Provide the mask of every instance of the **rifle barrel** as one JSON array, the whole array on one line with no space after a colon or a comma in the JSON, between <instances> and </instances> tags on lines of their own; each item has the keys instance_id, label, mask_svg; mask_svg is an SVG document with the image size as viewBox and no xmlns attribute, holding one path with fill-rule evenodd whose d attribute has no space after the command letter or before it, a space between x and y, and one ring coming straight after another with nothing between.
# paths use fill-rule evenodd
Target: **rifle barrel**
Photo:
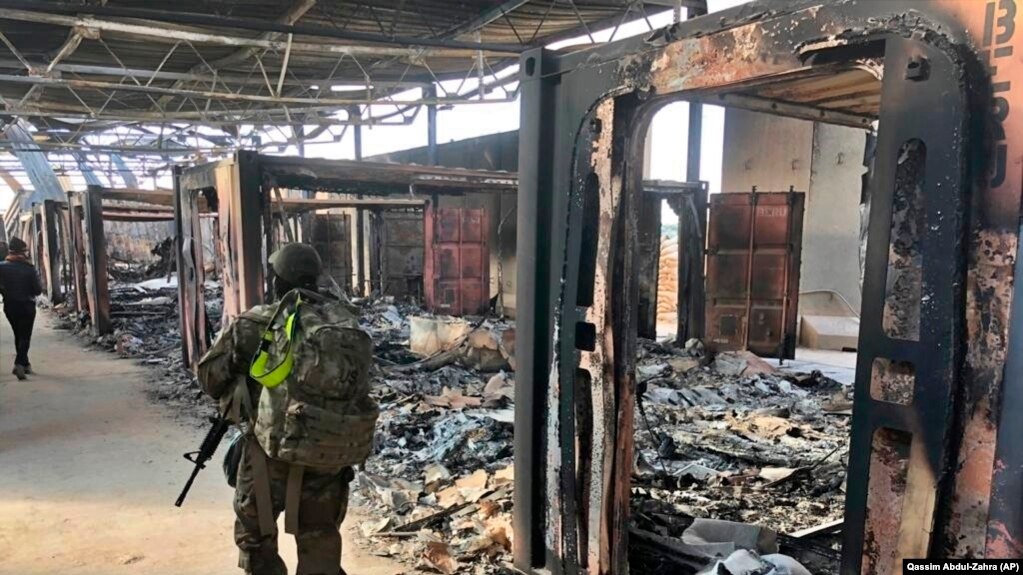
<instances>
[{"instance_id":1,"label":"rifle barrel","mask_svg":"<svg viewBox=\"0 0 1023 575\"><path fill-rule=\"evenodd\" d=\"M179 495L175 503L175 507L181 507L191 488L198 474L205 466L201 463L197 463L194 468L183 489Z\"/></svg>"}]
</instances>

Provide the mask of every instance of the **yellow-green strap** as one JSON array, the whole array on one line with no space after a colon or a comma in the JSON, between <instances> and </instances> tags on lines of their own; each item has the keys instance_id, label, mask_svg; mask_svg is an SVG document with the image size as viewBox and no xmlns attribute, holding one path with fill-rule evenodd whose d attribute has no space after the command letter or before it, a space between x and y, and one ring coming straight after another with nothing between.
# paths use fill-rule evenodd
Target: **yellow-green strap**
<instances>
[{"instance_id":1,"label":"yellow-green strap","mask_svg":"<svg viewBox=\"0 0 1023 575\"><path fill-rule=\"evenodd\" d=\"M270 366L270 350L275 340L274 333L278 318L281 312L287 312L288 296L280 303L263 335L260 347L250 366L249 375L265 387L270 388L277 387L289 377L294 365L292 347L299 311L302 301L300 296L296 296L294 311L287 315L284 324L284 332L287 342L284 352L284 356L277 365Z\"/></svg>"}]
</instances>

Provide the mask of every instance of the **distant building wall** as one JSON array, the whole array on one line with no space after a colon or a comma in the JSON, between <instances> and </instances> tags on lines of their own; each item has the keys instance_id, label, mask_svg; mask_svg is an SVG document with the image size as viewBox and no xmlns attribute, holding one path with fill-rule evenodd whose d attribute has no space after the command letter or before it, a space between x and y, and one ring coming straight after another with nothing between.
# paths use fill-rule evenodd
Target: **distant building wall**
<instances>
[{"instance_id":1,"label":"distant building wall","mask_svg":"<svg viewBox=\"0 0 1023 575\"><path fill-rule=\"evenodd\" d=\"M807 194L803 231L800 313L821 313L821 306L829 307L829 312L844 312L843 305L827 295L805 293L820 290L832 290L841 294L858 313L861 301L859 279L859 208L865 131L780 117L738 109L726 109L725 122L722 192L749 192L755 185L758 191L786 191L791 187Z\"/></svg>"},{"instance_id":2,"label":"distant building wall","mask_svg":"<svg viewBox=\"0 0 1023 575\"><path fill-rule=\"evenodd\" d=\"M518 172L518 131L511 131L474 138L439 144L437 152L438 164L447 167ZM427 147L420 147L366 158L367 161L377 161L410 164L429 165Z\"/></svg>"},{"instance_id":3,"label":"distant building wall","mask_svg":"<svg viewBox=\"0 0 1023 575\"><path fill-rule=\"evenodd\" d=\"M778 117L729 107L725 114L723 155L721 192L750 192L755 185L760 192L788 191L790 187L805 192L809 189L814 126L812 122Z\"/></svg>"},{"instance_id":4,"label":"distant building wall","mask_svg":"<svg viewBox=\"0 0 1023 575\"><path fill-rule=\"evenodd\" d=\"M815 131L810 185L806 207L801 290L805 292L816 290L836 290L858 311L861 305L861 296L859 258L860 232L859 208L862 188L863 158L866 135L863 130L817 123ZM804 296L808 305L812 300Z\"/></svg>"},{"instance_id":5,"label":"distant building wall","mask_svg":"<svg viewBox=\"0 0 1023 575\"><path fill-rule=\"evenodd\" d=\"M469 194L464 203L461 199L440 197L439 206L487 207L490 221L490 297L500 294L505 314L510 317L515 317L516 269L516 195L508 193L498 195L488 194ZM438 164L447 167L499 171L518 172L518 131L513 131L439 144L437 150ZM425 165L429 164L427 147L420 147L366 158L367 161L376 161Z\"/></svg>"}]
</instances>

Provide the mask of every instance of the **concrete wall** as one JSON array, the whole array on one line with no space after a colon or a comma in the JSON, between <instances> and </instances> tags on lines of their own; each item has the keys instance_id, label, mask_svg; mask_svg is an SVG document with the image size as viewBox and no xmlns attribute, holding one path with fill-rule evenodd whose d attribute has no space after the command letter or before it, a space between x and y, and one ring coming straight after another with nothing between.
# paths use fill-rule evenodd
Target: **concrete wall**
<instances>
[{"instance_id":1,"label":"concrete wall","mask_svg":"<svg viewBox=\"0 0 1023 575\"><path fill-rule=\"evenodd\" d=\"M729 107L725 112L724 145L721 192L750 192L755 185L760 192L779 191L788 191L791 185L797 191L807 191L810 184L811 152L813 136L813 122L783 118Z\"/></svg>"},{"instance_id":2,"label":"concrete wall","mask_svg":"<svg viewBox=\"0 0 1023 575\"><path fill-rule=\"evenodd\" d=\"M802 262L800 291L833 290L842 294L858 312L860 305L859 268L859 207L865 131L784 118L737 109L726 109L725 122L722 192L749 192L755 185L759 191L786 191L790 188L807 193L803 229ZM800 299L800 313L845 313L847 308L832 296L805 294Z\"/></svg>"},{"instance_id":3,"label":"concrete wall","mask_svg":"<svg viewBox=\"0 0 1023 575\"><path fill-rule=\"evenodd\" d=\"M861 178L866 169L862 164L866 135L862 130L818 123L815 130L810 184L804 222L801 291L834 290L840 293L858 312L861 304L861 290L859 282L859 251L860 233L859 206L862 186ZM813 313L812 306L828 303L828 296L806 294L801 299L801 312Z\"/></svg>"}]
</instances>

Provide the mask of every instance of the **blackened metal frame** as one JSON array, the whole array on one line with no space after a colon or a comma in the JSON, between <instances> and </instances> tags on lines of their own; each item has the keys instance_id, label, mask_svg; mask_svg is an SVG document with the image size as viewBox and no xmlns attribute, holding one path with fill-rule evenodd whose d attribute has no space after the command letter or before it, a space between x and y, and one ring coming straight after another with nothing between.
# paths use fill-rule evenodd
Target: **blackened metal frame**
<instances>
[{"instance_id":1,"label":"blackened metal frame","mask_svg":"<svg viewBox=\"0 0 1023 575\"><path fill-rule=\"evenodd\" d=\"M1020 177L1005 177L1005 159L1019 156L1023 130L1009 110L1023 107L1023 97L1012 85L1023 70L1014 57L1015 1L970 2L953 0L825 3L796 0L786 3L756 3L673 26L648 40L632 39L559 57L540 49L523 55L519 164L518 341L516 405L515 566L526 573L626 573L635 378L638 176L645 132L655 111L669 101L688 99L747 105L769 113L851 124L857 115L799 104L729 97L728 91L814 72L816 66L870 56L884 61L877 170L871 186L871 215L851 446L842 567L843 574L894 572L902 557L1019 556L1023 532L1018 503L1023 495L1022 452L996 431L998 425L1018 431L1018 417L1000 417L1023 408L1022 381L1002 379L1009 347L1008 330L1019 229ZM917 309L894 310L919 317L919 336L898 339L885 328L888 277L892 235L892 206L900 151L909 140L919 140L927 151L921 186L924 225L917 230L923 295ZM871 388L893 382L892 374L876 367L887 361L912 364L914 377L908 405L882 401ZM910 438L893 458L877 438L889 431Z\"/></svg>"},{"instance_id":2,"label":"blackened metal frame","mask_svg":"<svg viewBox=\"0 0 1023 575\"><path fill-rule=\"evenodd\" d=\"M179 294L183 359L186 366L194 367L210 344L213 335L205 309L202 234L199 224L200 200L204 199L218 218L216 249L222 264L222 282L224 290L224 320L229 320L255 305L265 302L270 291L266 261L278 241L271 222L275 204L281 204L283 212L345 207L384 209L405 209L432 195L459 195L467 193L515 191L517 184L516 175L503 172L342 160L329 160L261 155L250 151L240 151L232 159L175 171L175 214L179 278ZM367 197L328 201L307 199L271 198L274 188L347 194L363 194ZM410 202L409 195L420 195Z\"/></svg>"},{"instance_id":3,"label":"blackened metal frame","mask_svg":"<svg viewBox=\"0 0 1023 575\"><path fill-rule=\"evenodd\" d=\"M47 253L60 249L68 255L63 260L69 269L66 282L62 280L58 269L47 270L48 281L54 281L61 292L74 291L75 297L72 302L76 310L89 313L92 332L96 335L104 335L112 332L107 266L108 262L104 221L150 222L173 221L173 211L167 206L172 198L169 192L105 188L100 186L90 186L84 191L69 191L67 204L52 203L49 217L43 218L43 245L49 245ZM104 205L104 199L124 200L151 205L147 206L124 206ZM60 261L51 254L50 262Z\"/></svg>"},{"instance_id":4,"label":"blackened metal frame","mask_svg":"<svg viewBox=\"0 0 1023 575\"><path fill-rule=\"evenodd\" d=\"M53 200L46 200L42 203L35 205L33 209L33 238L38 238L37 246L33 253L37 269L40 275L44 293L50 302L56 304L62 303L66 294L61 280L62 274L62 248L61 243L63 223L62 210L63 204Z\"/></svg>"},{"instance_id":5,"label":"blackened metal frame","mask_svg":"<svg viewBox=\"0 0 1023 575\"><path fill-rule=\"evenodd\" d=\"M76 286L84 286L85 298L78 297L78 301L87 305L91 321L93 335L104 335L112 332L108 278L108 259L103 221L102 186L89 186L85 191L69 194L69 212L73 262L72 266Z\"/></svg>"},{"instance_id":6,"label":"blackened metal frame","mask_svg":"<svg viewBox=\"0 0 1023 575\"><path fill-rule=\"evenodd\" d=\"M707 235L708 183L703 181L680 182L648 180L643 182L643 196L639 210L639 247L641 255L639 274L638 334L644 338L657 339L657 314L659 286L662 203L666 203L679 218L677 233L678 240L676 314L677 325L675 343L680 346L690 339L704 337L704 253Z\"/></svg>"}]
</instances>

